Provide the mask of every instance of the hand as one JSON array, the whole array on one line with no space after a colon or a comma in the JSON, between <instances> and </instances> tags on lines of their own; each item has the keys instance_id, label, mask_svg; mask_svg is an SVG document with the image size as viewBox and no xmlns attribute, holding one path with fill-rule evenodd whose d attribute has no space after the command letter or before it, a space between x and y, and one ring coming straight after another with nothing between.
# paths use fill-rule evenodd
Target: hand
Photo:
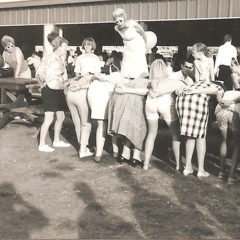
<instances>
[{"instance_id":1,"label":"hand","mask_svg":"<svg viewBox=\"0 0 240 240\"><path fill-rule=\"evenodd\" d=\"M176 90L175 93L177 96L182 96L186 94L183 93L183 89L178 89L180 90Z\"/></svg>"},{"instance_id":2,"label":"hand","mask_svg":"<svg viewBox=\"0 0 240 240\"><path fill-rule=\"evenodd\" d=\"M232 100L222 100L220 103L221 106L226 108L230 106L230 105L234 103Z\"/></svg>"},{"instance_id":3,"label":"hand","mask_svg":"<svg viewBox=\"0 0 240 240\"><path fill-rule=\"evenodd\" d=\"M126 92L126 90L124 86L120 86L122 87L118 86L115 88L115 92L119 94L125 94Z\"/></svg>"},{"instance_id":4,"label":"hand","mask_svg":"<svg viewBox=\"0 0 240 240\"><path fill-rule=\"evenodd\" d=\"M150 90L148 95L152 98L155 98L160 96L160 95L157 91L150 89L152 90Z\"/></svg>"}]
</instances>

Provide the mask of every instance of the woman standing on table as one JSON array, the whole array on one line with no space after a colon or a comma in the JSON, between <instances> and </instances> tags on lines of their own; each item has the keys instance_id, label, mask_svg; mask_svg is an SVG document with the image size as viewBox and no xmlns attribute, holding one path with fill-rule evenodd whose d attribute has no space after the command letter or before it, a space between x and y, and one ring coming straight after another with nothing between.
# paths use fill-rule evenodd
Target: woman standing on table
<instances>
[{"instance_id":1,"label":"woman standing on table","mask_svg":"<svg viewBox=\"0 0 240 240\"><path fill-rule=\"evenodd\" d=\"M54 128L54 136L53 147L68 147L71 145L60 140L60 134L62 126L65 116L64 112L66 105L65 97L64 92L64 83L67 79L66 64L65 65L68 42L67 40L58 36L53 39L52 38L50 42L53 48L53 53L45 57L42 61L38 70L35 77L43 83L41 92L42 96L44 109L45 113L44 117L44 121L41 127L40 134L40 142L38 150L44 152L53 152L55 149L47 145L45 141L47 133L56 113L56 120Z\"/></svg>"},{"instance_id":2,"label":"woman standing on table","mask_svg":"<svg viewBox=\"0 0 240 240\"><path fill-rule=\"evenodd\" d=\"M115 30L119 33L123 40L124 45L123 56L121 71L123 77L132 78L138 78L143 73L148 72L148 68L146 58L146 37L145 32L141 26L138 23L131 19L127 19L126 13L122 8L118 8L113 11L113 17L116 23Z\"/></svg>"},{"instance_id":3,"label":"woman standing on table","mask_svg":"<svg viewBox=\"0 0 240 240\"><path fill-rule=\"evenodd\" d=\"M17 78L31 78L31 72L26 61L24 60L24 56L20 48L16 46L15 45L15 40L11 37L7 35L4 35L1 40L1 42L4 48L3 54L4 62L8 64L14 71L14 77Z\"/></svg>"}]
</instances>

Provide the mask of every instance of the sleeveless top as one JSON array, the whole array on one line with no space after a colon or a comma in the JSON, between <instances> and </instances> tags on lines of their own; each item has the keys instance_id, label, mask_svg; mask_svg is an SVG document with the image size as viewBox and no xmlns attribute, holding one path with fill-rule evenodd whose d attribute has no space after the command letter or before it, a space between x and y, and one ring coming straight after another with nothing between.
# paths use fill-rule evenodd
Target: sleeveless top
<instances>
[{"instance_id":1,"label":"sleeveless top","mask_svg":"<svg viewBox=\"0 0 240 240\"><path fill-rule=\"evenodd\" d=\"M28 64L27 63L24 59L24 57L21 50L19 49L21 48L15 47L15 51L14 51L11 53L10 53L6 51L3 52L4 58L5 58L5 62L12 68L13 68L14 72L15 73L17 65L17 61L16 54L17 49L21 52L21 56L22 64L20 71L20 73L21 73L25 72L28 68Z\"/></svg>"}]
</instances>

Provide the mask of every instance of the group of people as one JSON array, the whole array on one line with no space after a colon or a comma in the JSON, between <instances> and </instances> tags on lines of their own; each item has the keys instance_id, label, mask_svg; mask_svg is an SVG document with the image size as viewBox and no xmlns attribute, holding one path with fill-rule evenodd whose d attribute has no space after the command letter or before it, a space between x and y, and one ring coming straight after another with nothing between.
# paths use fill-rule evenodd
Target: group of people
<instances>
[{"instance_id":1,"label":"group of people","mask_svg":"<svg viewBox=\"0 0 240 240\"><path fill-rule=\"evenodd\" d=\"M239 151L240 127L240 93L238 84L239 72L236 53L231 43L231 35L224 36L226 43L219 50L215 64L204 43L195 43L192 48L193 60L185 58L181 60L181 69L176 72L169 71L167 64L161 59L157 59L152 62L149 72L146 56L148 39L142 27L135 21L127 18L125 11L119 7L113 11L113 18L116 24L115 29L123 39L124 47L121 62L121 70L110 74L102 73L99 57L93 53L97 45L92 37L85 38L82 43L83 54L77 57L74 66L74 77L68 78L66 68L66 57L68 41L54 33L48 34L48 39L53 49L52 54L43 57L36 73L36 77L41 85L41 90L45 114L44 119L40 132L40 141L38 150L44 152L53 152L55 147L67 147L71 145L59 139L67 105L71 114L79 146L79 159L92 156L95 162L101 162L106 134L112 135L112 156L117 157L120 162L126 161L133 165L141 165L145 171L150 168L150 160L158 130L158 121L160 116L166 123L172 133L172 147L176 162L176 171L182 171L185 176L193 174L192 158L195 147L197 151L198 167L197 177L201 178L210 176L204 168L204 163L206 151L206 140L209 112L209 101L211 95L216 96L218 103L215 113L218 125L223 137L220 149L221 167L218 178L223 178L226 174L225 170L227 138L227 131L230 127L234 134L234 146L231 169L227 182L232 183L236 181L235 174L240 155ZM94 154L89 148L89 138L93 121L97 121L96 140L96 151ZM46 137L50 126L54 119L55 114L56 118L54 129L54 136L53 147L46 145ZM6 52L3 56L6 62L10 57L9 49L13 46L11 39L2 39ZM183 142L184 137L186 164L183 170L180 147ZM23 66L23 70L15 69L15 76L25 73L26 69ZM223 83L214 80L217 73L219 78ZM120 154L120 143L124 149Z\"/></svg>"}]
</instances>

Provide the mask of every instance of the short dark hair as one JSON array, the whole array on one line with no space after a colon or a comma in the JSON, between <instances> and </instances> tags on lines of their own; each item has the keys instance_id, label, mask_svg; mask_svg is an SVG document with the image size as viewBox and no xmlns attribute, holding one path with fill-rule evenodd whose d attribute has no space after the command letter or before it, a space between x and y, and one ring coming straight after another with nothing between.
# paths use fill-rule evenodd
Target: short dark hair
<instances>
[{"instance_id":1,"label":"short dark hair","mask_svg":"<svg viewBox=\"0 0 240 240\"><path fill-rule=\"evenodd\" d=\"M227 42L232 40L232 36L228 34L227 33L224 37L224 42Z\"/></svg>"},{"instance_id":2,"label":"short dark hair","mask_svg":"<svg viewBox=\"0 0 240 240\"><path fill-rule=\"evenodd\" d=\"M186 58L188 57L183 58L180 60L180 64L183 65L187 62L193 64L194 62L194 58L190 56L191 57Z\"/></svg>"}]
</instances>

